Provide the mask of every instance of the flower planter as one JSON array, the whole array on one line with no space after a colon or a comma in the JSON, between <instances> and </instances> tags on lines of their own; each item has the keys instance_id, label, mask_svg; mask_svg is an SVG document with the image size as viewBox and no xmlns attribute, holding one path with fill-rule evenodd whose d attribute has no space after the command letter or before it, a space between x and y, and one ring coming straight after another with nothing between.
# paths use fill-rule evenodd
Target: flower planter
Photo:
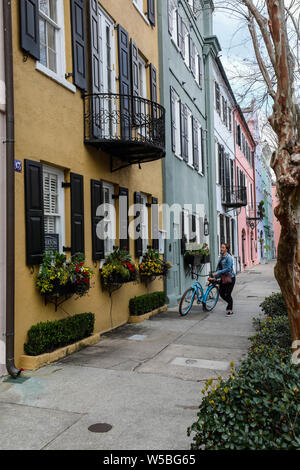
<instances>
[{"instance_id":1,"label":"flower planter","mask_svg":"<svg viewBox=\"0 0 300 470\"><path fill-rule=\"evenodd\" d=\"M194 266L200 266L202 263L202 256L200 255L186 254L188 255L184 255L184 260L186 264Z\"/></svg>"},{"instance_id":2,"label":"flower planter","mask_svg":"<svg viewBox=\"0 0 300 470\"><path fill-rule=\"evenodd\" d=\"M210 255L203 255L201 258L201 264L206 264L210 263Z\"/></svg>"}]
</instances>

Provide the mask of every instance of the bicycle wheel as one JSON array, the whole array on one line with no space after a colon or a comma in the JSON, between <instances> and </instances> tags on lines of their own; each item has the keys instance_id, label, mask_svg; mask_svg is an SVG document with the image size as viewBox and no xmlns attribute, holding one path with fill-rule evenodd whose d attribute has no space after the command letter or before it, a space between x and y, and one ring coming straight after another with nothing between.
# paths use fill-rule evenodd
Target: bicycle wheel
<instances>
[{"instance_id":1,"label":"bicycle wheel","mask_svg":"<svg viewBox=\"0 0 300 470\"><path fill-rule=\"evenodd\" d=\"M196 291L192 288L188 288L190 289L186 290L181 299L179 306L179 312L181 316L186 316L191 309L194 301Z\"/></svg>"},{"instance_id":2,"label":"bicycle wheel","mask_svg":"<svg viewBox=\"0 0 300 470\"><path fill-rule=\"evenodd\" d=\"M212 311L216 305L218 301L219 297L219 289L217 286L213 286L208 293L206 297L206 301L207 302L203 303L203 310L206 311Z\"/></svg>"}]
</instances>

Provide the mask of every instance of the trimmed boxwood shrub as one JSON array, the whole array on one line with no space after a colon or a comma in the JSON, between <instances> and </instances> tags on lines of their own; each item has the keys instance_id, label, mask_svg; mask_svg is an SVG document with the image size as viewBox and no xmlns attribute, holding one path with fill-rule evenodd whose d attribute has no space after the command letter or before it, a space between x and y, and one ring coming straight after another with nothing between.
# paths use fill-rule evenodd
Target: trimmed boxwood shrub
<instances>
[{"instance_id":1,"label":"trimmed boxwood shrub","mask_svg":"<svg viewBox=\"0 0 300 470\"><path fill-rule=\"evenodd\" d=\"M130 315L135 316L144 315L142 314L148 313L166 304L166 293L162 291L143 295L130 299L129 306Z\"/></svg>"},{"instance_id":2,"label":"trimmed boxwood shrub","mask_svg":"<svg viewBox=\"0 0 300 470\"><path fill-rule=\"evenodd\" d=\"M288 317L282 314L282 308L276 313L272 306L272 316L262 317L253 321L257 332L251 339L251 345L248 356L235 370L232 363L231 376L227 380L219 377L217 381L211 379L207 381L202 391L203 397L196 422L188 430L188 435L193 435L192 449L207 450L273 450L277 449L288 450L300 450L300 372L299 365L292 364L290 347L291 340Z\"/></svg>"},{"instance_id":3,"label":"trimmed boxwood shrub","mask_svg":"<svg viewBox=\"0 0 300 470\"><path fill-rule=\"evenodd\" d=\"M84 313L82 314L78 314L71 317L55 321L41 322L31 327L28 332L28 341L24 345L24 350L27 355L36 356L45 353L51 352L59 348L73 343L89 336L93 333L94 329L95 317L94 313Z\"/></svg>"}]
</instances>

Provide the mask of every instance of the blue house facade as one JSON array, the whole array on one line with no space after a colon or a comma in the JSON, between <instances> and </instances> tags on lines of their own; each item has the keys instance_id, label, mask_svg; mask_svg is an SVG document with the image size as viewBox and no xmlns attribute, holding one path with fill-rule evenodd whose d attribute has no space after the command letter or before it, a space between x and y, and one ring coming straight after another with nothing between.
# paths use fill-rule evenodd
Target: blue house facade
<instances>
[{"instance_id":1,"label":"blue house facade","mask_svg":"<svg viewBox=\"0 0 300 470\"><path fill-rule=\"evenodd\" d=\"M160 57L160 83L161 103L166 111L166 156L163 163L164 202L166 206L164 214L164 224L166 228L165 257L174 265L166 282L166 289L170 305L176 305L183 292L191 285L191 265L186 263L185 253L191 249L197 249L205 243L209 245L212 269L214 269L218 253L216 236L216 198L214 144L213 89L212 66L214 58L220 50L217 38L212 35L212 21L213 5L211 1L198 1L158 0L158 10ZM205 264L201 274L208 273L211 265Z\"/></svg>"}]
</instances>

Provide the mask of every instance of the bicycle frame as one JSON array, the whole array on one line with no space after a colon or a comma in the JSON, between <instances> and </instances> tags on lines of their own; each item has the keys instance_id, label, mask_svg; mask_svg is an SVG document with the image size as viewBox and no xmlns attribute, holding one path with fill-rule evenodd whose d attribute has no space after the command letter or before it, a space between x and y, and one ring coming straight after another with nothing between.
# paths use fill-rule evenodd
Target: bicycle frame
<instances>
[{"instance_id":1,"label":"bicycle frame","mask_svg":"<svg viewBox=\"0 0 300 470\"><path fill-rule=\"evenodd\" d=\"M192 286L192 288L194 291L192 299L193 302L195 298L195 295L197 295L197 297L198 301L202 303L206 303L208 295L211 290L215 285L216 284L212 283L204 290L202 286L199 281L196 281ZM201 295L199 297L199 290Z\"/></svg>"}]
</instances>

